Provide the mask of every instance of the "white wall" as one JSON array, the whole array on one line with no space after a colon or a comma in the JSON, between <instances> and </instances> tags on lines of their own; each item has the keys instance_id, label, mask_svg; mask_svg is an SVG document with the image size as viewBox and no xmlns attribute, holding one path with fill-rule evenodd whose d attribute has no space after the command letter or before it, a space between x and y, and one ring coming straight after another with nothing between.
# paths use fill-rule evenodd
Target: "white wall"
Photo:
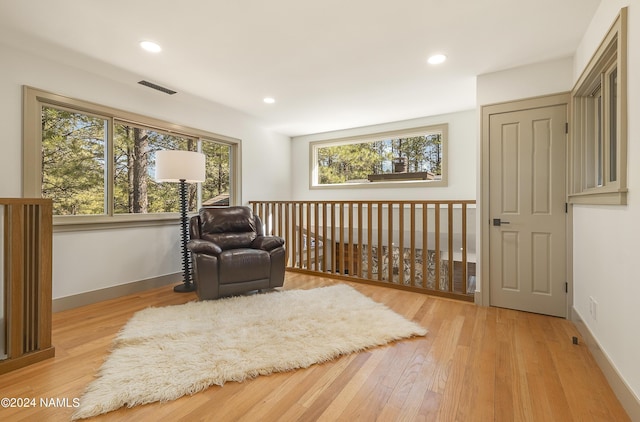
<instances>
[{"instance_id":1,"label":"white wall","mask_svg":"<svg viewBox=\"0 0 640 422\"><path fill-rule=\"evenodd\" d=\"M477 95L477 104L481 106L515 100L570 91L573 84L572 80L573 62L572 57L562 59L533 64L478 76L476 89Z\"/></svg>"},{"instance_id":2,"label":"white wall","mask_svg":"<svg viewBox=\"0 0 640 422\"><path fill-rule=\"evenodd\" d=\"M471 200L476 198L475 180L476 170L476 150L477 128L475 110L461 112L351 129L292 138L291 157L292 174L297 175L292 180L292 195L295 200L360 200L377 199L402 200L422 199L441 200ZM448 123L448 187L443 187L353 188L332 188L310 189L310 142L403 129L442 123Z\"/></svg>"},{"instance_id":3,"label":"white wall","mask_svg":"<svg viewBox=\"0 0 640 422\"><path fill-rule=\"evenodd\" d=\"M574 307L588 327L603 351L638 398L640 398L640 339L638 324L640 317L640 270L638 266L640 227L640 204L635 196L635 189L640 187L640 128L637 117L640 113L640 85L637 76L640 70L640 0L603 0L580 44L575 56L575 67L573 76L576 81L622 7L628 5L628 141L628 206L574 206ZM589 314L589 297L593 297L598 304L596 321Z\"/></svg>"},{"instance_id":4,"label":"white wall","mask_svg":"<svg viewBox=\"0 0 640 422\"><path fill-rule=\"evenodd\" d=\"M42 54L36 54L4 44L0 44L2 63L0 82L0 125L2 132L0 139L0 197L21 197L22 180L22 85L29 85L40 89L145 115L235 138L242 139L242 201L279 198L290 199L289 138L266 130L255 119L223 106L202 100L194 96L180 93L171 96L137 85L140 75L131 75L102 63L91 62L70 52L56 51L54 47L40 47ZM149 278L181 272L178 225L166 227L140 228L64 233L54 233L53 297L58 298ZM84 70L74 67L73 63L80 65ZM12 45L20 42L12 39Z\"/></svg>"}]
</instances>

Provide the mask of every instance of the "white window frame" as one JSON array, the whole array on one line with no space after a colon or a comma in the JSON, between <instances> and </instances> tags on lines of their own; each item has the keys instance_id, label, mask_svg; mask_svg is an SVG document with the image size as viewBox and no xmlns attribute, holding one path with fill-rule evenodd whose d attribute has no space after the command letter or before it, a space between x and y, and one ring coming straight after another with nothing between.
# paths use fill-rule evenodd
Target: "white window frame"
<instances>
[{"instance_id":1,"label":"white window frame","mask_svg":"<svg viewBox=\"0 0 640 422\"><path fill-rule=\"evenodd\" d=\"M41 109L44 105L97 116L107 119L109 124L107 152L109 165L108 174L113 175L113 129L114 121L125 122L169 133L174 133L204 141L212 141L230 146L230 205L238 205L241 200L241 155L241 140L125 111L52 93L28 86L23 86L23 179L22 188L24 197L42 197L41 182L42 166L41 157L42 145ZM113 209L113 199L110 192L113 186L113 180L110 176L107 188L109 195L106 213L101 215L53 216L54 231L70 231L172 224L179 218L179 213L162 213L116 214Z\"/></svg>"}]
</instances>

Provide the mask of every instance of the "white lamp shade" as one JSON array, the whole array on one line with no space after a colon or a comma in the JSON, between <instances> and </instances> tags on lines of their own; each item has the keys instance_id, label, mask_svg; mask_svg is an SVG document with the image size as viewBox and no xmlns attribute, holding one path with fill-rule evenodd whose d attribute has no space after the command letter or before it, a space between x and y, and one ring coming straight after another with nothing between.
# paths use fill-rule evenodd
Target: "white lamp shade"
<instances>
[{"instance_id":1,"label":"white lamp shade","mask_svg":"<svg viewBox=\"0 0 640 422\"><path fill-rule=\"evenodd\" d=\"M159 182L180 182L180 180L184 180L188 183L204 182L205 178L205 155L197 152L178 150L160 150L155 153L155 180Z\"/></svg>"}]
</instances>

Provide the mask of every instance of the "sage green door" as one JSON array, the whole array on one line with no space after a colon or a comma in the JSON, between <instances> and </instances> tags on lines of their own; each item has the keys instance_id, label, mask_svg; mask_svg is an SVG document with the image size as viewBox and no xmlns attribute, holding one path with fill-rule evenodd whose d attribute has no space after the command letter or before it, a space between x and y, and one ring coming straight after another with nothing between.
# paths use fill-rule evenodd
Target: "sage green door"
<instances>
[{"instance_id":1,"label":"sage green door","mask_svg":"<svg viewBox=\"0 0 640 422\"><path fill-rule=\"evenodd\" d=\"M490 305L550 315L565 317L567 312L566 275L566 192L565 171L567 140L566 130L567 114L566 104L493 114L489 118L489 184L490 292Z\"/></svg>"}]
</instances>

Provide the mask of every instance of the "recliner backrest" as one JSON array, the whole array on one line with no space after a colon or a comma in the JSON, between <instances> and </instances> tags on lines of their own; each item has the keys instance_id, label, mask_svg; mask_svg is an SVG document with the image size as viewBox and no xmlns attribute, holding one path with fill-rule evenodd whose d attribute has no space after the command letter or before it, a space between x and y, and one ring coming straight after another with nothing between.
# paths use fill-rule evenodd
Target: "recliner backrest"
<instances>
[{"instance_id":1,"label":"recliner backrest","mask_svg":"<svg viewBox=\"0 0 640 422\"><path fill-rule=\"evenodd\" d=\"M258 234L256 226L256 220L251 209L244 206L236 206L238 207L216 208L203 208L199 210L200 230L200 239L207 240L215 243L224 250L249 247Z\"/></svg>"}]
</instances>

